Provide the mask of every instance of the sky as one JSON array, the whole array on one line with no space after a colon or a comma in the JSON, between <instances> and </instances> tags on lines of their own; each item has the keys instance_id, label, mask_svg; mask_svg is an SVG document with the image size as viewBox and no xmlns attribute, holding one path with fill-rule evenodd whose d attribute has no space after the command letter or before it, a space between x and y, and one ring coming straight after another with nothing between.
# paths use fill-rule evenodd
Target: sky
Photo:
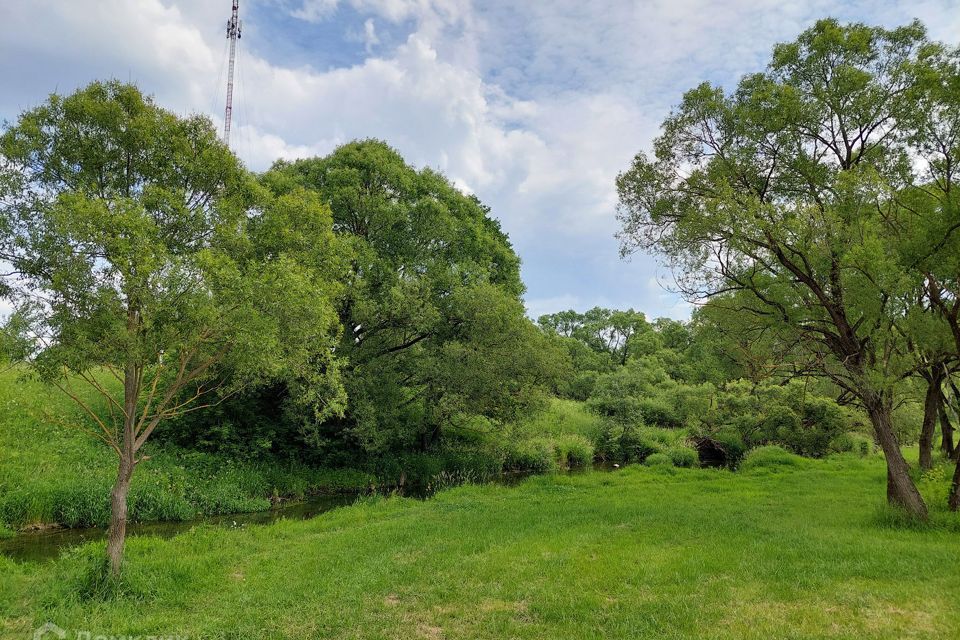
<instances>
[{"instance_id":1,"label":"sky","mask_svg":"<svg viewBox=\"0 0 960 640\"><path fill-rule=\"evenodd\" d=\"M476 194L502 223L521 259L530 317L570 308L633 308L653 317L687 318L692 307L672 291L672 276L654 256L636 255L624 261L618 253L615 179L638 151L649 149L664 118L686 91L705 81L731 88L743 74L763 70L774 44L791 40L822 16L894 27L920 18L933 38L957 45L960 40L960 0L806 0L239 0L243 28L239 51L232 140L235 151L252 170L263 171L275 160L323 155L351 139L384 139L415 166L438 169L465 192ZM225 94L229 0L0 0L0 119L10 121L54 92L67 93L95 79L115 78L136 83L163 106L178 113L204 113L222 127Z\"/></svg>"}]
</instances>

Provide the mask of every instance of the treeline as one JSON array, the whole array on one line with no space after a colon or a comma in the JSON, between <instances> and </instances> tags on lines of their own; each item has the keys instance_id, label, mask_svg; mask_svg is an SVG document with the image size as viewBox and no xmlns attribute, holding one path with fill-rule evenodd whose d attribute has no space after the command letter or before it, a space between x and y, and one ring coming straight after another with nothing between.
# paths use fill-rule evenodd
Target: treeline
<instances>
[{"instance_id":1,"label":"treeline","mask_svg":"<svg viewBox=\"0 0 960 640\"><path fill-rule=\"evenodd\" d=\"M581 314L572 310L541 316L537 324L569 353L574 373L557 387L561 395L586 402L588 407L608 420L596 445L599 458L619 462L642 462L650 455L660 452L656 434L645 427L682 431L689 439L717 450L722 458L709 461L735 467L748 449L775 444L801 456L821 457L834 452L873 452L873 438L866 435L866 416L854 408L841 404L837 387L815 380L786 377L773 361L777 355L771 351L763 354L758 343L745 352L742 340L725 332L711 305L697 310L689 323L662 318L649 323L642 312L596 308ZM911 424L912 415L906 414L902 427L916 439L916 424Z\"/></svg>"}]
</instances>

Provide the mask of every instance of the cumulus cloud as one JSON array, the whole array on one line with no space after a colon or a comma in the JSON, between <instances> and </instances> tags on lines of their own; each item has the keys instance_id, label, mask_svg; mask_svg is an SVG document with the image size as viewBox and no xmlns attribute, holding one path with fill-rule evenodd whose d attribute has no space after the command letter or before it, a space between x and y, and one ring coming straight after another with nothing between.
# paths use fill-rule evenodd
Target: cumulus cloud
<instances>
[{"instance_id":1,"label":"cumulus cloud","mask_svg":"<svg viewBox=\"0 0 960 640\"><path fill-rule=\"evenodd\" d=\"M560 0L521 3L499 0L244 0L241 9L251 32L250 15L277 22L316 64L289 63L270 41L242 40L233 144L250 168L263 170L275 159L322 154L353 138L375 137L387 140L413 164L439 169L464 190L479 195L502 221L523 260L531 314L600 304L641 309L652 315L682 315L690 310L672 293L646 285L653 274L668 285L670 277L647 255L623 263L617 256L614 179L638 150L649 146L669 108L684 91L704 80L730 85L742 74L762 68L774 43L791 38L823 14L889 25L901 24L915 15L927 21L934 37L955 40L960 28L958 0L922 0L909 4L858 0L840 4L826 0L734 0L721 4L703 0ZM134 80L174 111L206 111L221 126L222 83L214 84L223 67L225 7L218 3L177 0L100 0L0 2L5 13L0 25L0 113L9 119L53 90L67 91L99 76ZM359 43L360 59L324 69L325 54L344 44Z\"/></svg>"}]
</instances>

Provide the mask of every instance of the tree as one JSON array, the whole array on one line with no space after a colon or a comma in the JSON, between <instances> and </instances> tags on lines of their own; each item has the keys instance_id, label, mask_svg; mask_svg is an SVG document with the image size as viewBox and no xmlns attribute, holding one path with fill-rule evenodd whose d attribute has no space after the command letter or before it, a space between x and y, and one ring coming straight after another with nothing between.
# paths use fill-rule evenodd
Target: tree
<instances>
[{"instance_id":1,"label":"tree","mask_svg":"<svg viewBox=\"0 0 960 640\"><path fill-rule=\"evenodd\" d=\"M336 452L353 445L365 454L429 448L439 441L444 427L466 416L478 414L503 421L552 384L546 372L556 367L558 355L523 315L519 261L504 233L478 198L463 194L435 171L414 169L394 150L381 141L367 140L345 144L326 157L277 163L263 181L277 195L303 187L331 206L336 234L353 250L347 281L349 286L337 312L346 330L336 352L343 362L350 404L344 418L313 422L311 441L320 448Z\"/></svg>"},{"instance_id":2,"label":"tree","mask_svg":"<svg viewBox=\"0 0 960 640\"><path fill-rule=\"evenodd\" d=\"M614 362L621 365L625 363L631 352L632 342L635 337L643 333L651 334L652 330L643 313L630 309L622 311L596 307L581 314L573 310L569 310L541 316L538 320L538 324L543 330L565 337L576 338L596 351L602 353L609 354Z\"/></svg>"},{"instance_id":3,"label":"tree","mask_svg":"<svg viewBox=\"0 0 960 640\"><path fill-rule=\"evenodd\" d=\"M133 85L99 81L67 97L52 95L44 105L24 113L0 138L5 189L0 197L0 256L12 265L14 274L6 279L7 295L17 306L33 308L38 349L30 364L39 376L63 391L84 409L90 425L79 425L111 448L118 457L118 474L112 491L107 553L111 574L120 573L127 521L127 498L134 469L148 459L143 447L161 422L215 403L240 388L288 368L317 371L330 380L330 394L315 398L317 411L336 410L339 397L333 348L339 326L332 299L338 289L322 270L250 238L250 227L263 239L281 218L313 221L313 239L326 249L332 238L330 214L315 197L300 191L275 199L258 188L203 117L181 118L156 106ZM99 394L104 407L86 401L76 385L87 384Z\"/></svg>"},{"instance_id":4,"label":"tree","mask_svg":"<svg viewBox=\"0 0 960 640\"><path fill-rule=\"evenodd\" d=\"M682 290L698 299L729 291L742 292L745 310L763 318L788 341L798 338L812 358L811 373L827 377L857 400L866 409L888 464L888 499L918 517L926 518L926 506L911 479L891 422L896 383L911 372L913 363L905 353L901 319L913 303L919 276L905 271L895 258L885 213L896 204L890 196L923 181L910 159L925 150L914 142L916 92L923 84L920 62L931 46L918 22L893 31L824 19L791 43L776 47L768 70L743 78L732 96L707 83L687 93L678 109L666 120L652 160L640 153L629 170L618 177L622 249L626 254L639 248L657 250L672 263Z\"/></svg>"},{"instance_id":5,"label":"tree","mask_svg":"<svg viewBox=\"0 0 960 640\"><path fill-rule=\"evenodd\" d=\"M28 306L17 310L8 317L0 328L0 366L4 372L10 369L29 358L35 349L34 341L31 336L31 327L35 320Z\"/></svg>"}]
</instances>

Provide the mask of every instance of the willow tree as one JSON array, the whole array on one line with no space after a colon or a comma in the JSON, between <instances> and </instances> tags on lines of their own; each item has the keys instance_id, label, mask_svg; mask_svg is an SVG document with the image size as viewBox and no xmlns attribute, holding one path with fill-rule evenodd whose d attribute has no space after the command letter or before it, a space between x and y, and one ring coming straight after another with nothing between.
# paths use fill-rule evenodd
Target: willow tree
<instances>
[{"instance_id":1,"label":"willow tree","mask_svg":"<svg viewBox=\"0 0 960 640\"><path fill-rule=\"evenodd\" d=\"M127 520L127 497L135 467L148 459L143 447L160 423L187 412L196 411L265 376L294 367L321 371L336 381L332 349L339 326L331 299L337 291L321 268L284 253L277 226L292 218L313 231L312 245L329 249L333 240L330 212L302 190L276 199L259 190L204 117L181 118L154 105L132 85L98 82L67 97L52 95L44 105L26 112L0 138L3 191L0 195L0 256L12 266L3 293L19 307L30 308L37 348L30 365L45 380L72 398L87 415L83 427L116 453L119 467L112 492L107 551L111 573L120 572Z\"/></svg>"},{"instance_id":2,"label":"willow tree","mask_svg":"<svg viewBox=\"0 0 960 640\"><path fill-rule=\"evenodd\" d=\"M812 358L811 372L828 378L864 406L887 460L889 500L919 517L926 517L926 507L910 476L891 421L897 384L915 365L906 348L902 320L914 304L922 275L898 262L886 214L895 194L926 180L914 159L925 151L917 143L916 92L924 85L923 61L932 47L919 23L892 30L825 20L802 34L795 42L777 46L766 71L744 77L731 95L707 83L687 93L679 106L664 123L651 159L640 153L629 170L618 177L622 249L626 254L639 248L660 252L674 266L679 285L692 299L736 290L745 310L764 319L787 340L799 339Z\"/></svg>"}]
</instances>

